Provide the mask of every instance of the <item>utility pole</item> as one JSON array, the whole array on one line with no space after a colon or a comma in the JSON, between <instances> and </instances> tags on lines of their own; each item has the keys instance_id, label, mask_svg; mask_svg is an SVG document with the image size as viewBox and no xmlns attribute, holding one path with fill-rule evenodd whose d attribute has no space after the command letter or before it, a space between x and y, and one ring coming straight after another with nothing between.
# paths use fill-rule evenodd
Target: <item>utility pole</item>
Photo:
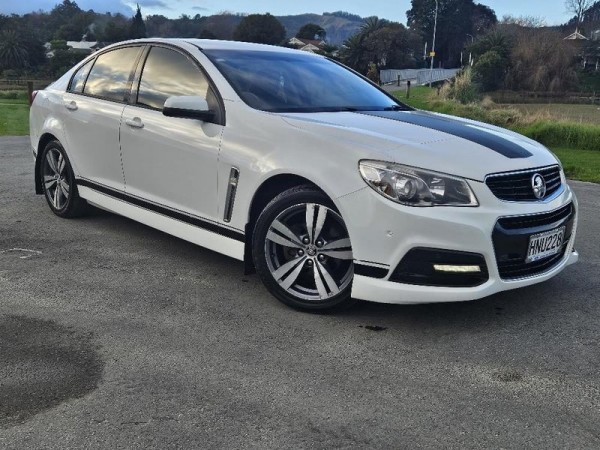
<instances>
[{"instance_id":1,"label":"utility pole","mask_svg":"<svg viewBox=\"0 0 600 450\"><path fill-rule=\"evenodd\" d=\"M434 26L433 39L431 55L430 77L430 81L429 86L430 88L432 85L433 71L435 54L435 50L436 34L437 30L438 4L438 0L435 0L436 6L435 11Z\"/></svg>"}]
</instances>

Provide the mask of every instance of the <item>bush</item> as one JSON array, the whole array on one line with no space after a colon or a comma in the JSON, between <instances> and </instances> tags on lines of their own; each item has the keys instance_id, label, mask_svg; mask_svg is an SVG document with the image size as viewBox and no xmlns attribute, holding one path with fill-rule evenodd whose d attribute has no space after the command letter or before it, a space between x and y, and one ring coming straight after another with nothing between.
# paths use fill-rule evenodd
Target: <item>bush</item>
<instances>
[{"instance_id":1,"label":"bush","mask_svg":"<svg viewBox=\"0 0 600 450\"><path fill-rule=\"evenodd\" d=\"M0 91L0 99L16 99L18 98L18 94L17 91Z\"/></svg>"},{"instance_id":2,"label":"bush","mask_svg":"<svg viewBox=\"0 0 600 450\"><path fill-rule=\"evenodd\" d=\"M17 71L13 69L7 69L2 72L3 77L7 79L14 79L18 78L18 74L19 75Z\"/></svg>"},{"instance_id":3,"label":"bush","mask_svg":"<svg viewBox=\"0 0 600 450\"><path fill-rule=\"evenodd\" d=\"M506 68L508 64L507 60L503 58L498 52L492 50L485 53L477 60L473 67L474 78L477 83L480 84L483 91L492 91L498 89L502 85L504 78Z\"/></svg>"},{"instance_id":4,"label":"bush","mask_svg":"<svg viewBox=\"0 0 600 450\"><path fill-rule=\"evenodd\" d=\"M556 146L567 147L585 150L591 150L600 151L600 127L588 124L584 124L564 122L539 121L529 125L515 127L517 131L547 146Z\"/></svg>"},{"instance_id":5,"label":"bush","mask_svg":"<svg viewBox=\"0 0 600 450\"><path fill-rule=\"evenodd\" d=\"M473 103L480 99L480 95L478 87L472 80L472 72L470 68L468 68L457 75L449 90L448 94L449 98L456 100L463 104Z\"/></svg>"}]
</instances>

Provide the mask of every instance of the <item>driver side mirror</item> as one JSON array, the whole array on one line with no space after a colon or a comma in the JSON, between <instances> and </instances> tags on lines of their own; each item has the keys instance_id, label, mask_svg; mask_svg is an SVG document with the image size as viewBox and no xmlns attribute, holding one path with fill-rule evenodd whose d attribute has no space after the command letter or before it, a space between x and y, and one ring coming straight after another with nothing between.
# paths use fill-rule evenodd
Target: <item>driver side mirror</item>
<instances>
[{"instance_id":1,"label":"driver side mirror","mask_svg":"<svg viewBox=\"0 0 600 450\"><path fill-rule=\"evenodd\" d=\"M207 102L205 98L200 96L170 96L165 102L163 108L163 115L170 117L175 117L192 119L196 119L204 121L210 121L214 119L215 115L214 111L210 110Z\"/></svg>"}]
</instances>

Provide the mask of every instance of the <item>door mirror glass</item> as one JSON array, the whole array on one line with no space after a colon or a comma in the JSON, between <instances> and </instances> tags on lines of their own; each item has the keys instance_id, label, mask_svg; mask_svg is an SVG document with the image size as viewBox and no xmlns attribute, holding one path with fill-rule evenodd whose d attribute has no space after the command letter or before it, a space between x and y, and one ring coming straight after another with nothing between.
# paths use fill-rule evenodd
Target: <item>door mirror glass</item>
<instances>
[{"instance_id":1,"label":"door mirror glass","mask_svg":"<svg viewBox=\"0 0 600 450\"><path fill-rule=\"evenodd\" d=\"M163 114L166 116L183 118L198 119L204 121L211 121L214 117L214 111L211 111L205 98L201 96L170 96L165 102L163 108Z\"/></svg>"}]
</instances>

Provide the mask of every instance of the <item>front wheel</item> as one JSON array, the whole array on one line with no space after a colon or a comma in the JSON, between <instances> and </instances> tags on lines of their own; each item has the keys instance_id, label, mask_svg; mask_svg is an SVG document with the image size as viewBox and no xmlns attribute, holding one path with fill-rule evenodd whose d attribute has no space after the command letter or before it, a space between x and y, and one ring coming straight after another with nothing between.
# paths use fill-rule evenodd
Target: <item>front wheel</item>
<instances>
[{"instance_id":1,"label":"front wheel","mask_svg":"<svg viewBox=\"0 0 600 450\"><path fill-rule=\"evenodd\" d=\"M285 304L302 310L321 311L350 306L355 301L350 297L353 274L353 259L351 245L347 229L342 218L329 198L317 189L307 186L302 186L287 190L279 195L270 202L258 218L253 237L253 256L256 269L264 284L271 293Z\"/></svg>"}]
</instances>

